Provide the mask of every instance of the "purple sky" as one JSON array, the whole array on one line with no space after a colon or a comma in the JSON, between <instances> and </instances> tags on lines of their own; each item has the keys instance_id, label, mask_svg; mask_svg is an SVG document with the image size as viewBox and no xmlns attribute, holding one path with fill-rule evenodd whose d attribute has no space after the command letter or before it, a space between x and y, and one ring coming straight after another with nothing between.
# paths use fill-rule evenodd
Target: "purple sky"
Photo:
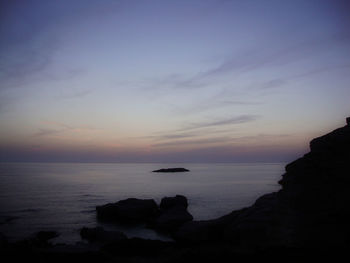
<instances>
[{"instance_id":1,"label":"purple sky","mask_svg":"<svg viewBox=\"0 0 350 263\"><path fill-rule=\"evenodd\" d=\"M350 1L327 0L279 1L190 0L182 1L153 1L83 0L70 1L0 0L0 161L66 161L111 162L265 162L290 161L307 150L309 140L345 124L345 117L350 116Z\"/></svg>"}]
</instances>

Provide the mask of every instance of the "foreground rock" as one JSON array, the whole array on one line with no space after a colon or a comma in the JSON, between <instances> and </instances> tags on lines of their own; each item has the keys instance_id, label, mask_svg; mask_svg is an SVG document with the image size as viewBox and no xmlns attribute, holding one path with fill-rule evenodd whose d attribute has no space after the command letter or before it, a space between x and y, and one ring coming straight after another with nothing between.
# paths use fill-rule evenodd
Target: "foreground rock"
<instances>
[{"instance_id":1,"label":"foreground rock","mask_svg":"<svg viewBox=\"0 0 350 263\"><path fill-rule=\"evenodd\" d=\"M0 234L0 248L4 246L5 246L5 243L6 245L8 241L6 237L6 236L1 233Z\"/></svg>"},{"instance_id":2,"label":"foreground rock","mask_svg":"<svg viewBox=\"0 0 350 263\"><path fill-rule=\"evenodd\" d=\"M153 226L155 229L170 232L172 232L185 223L193 220L193 217L187 210L188 205L187 198L181 195L177 195L174 197L166 197L161 200L160 207L160 212L159 216L155 220Z\"/></svg>"},{"instance_id":3,"label":"foreground rock","mask_svg":"<svg viewBox=\"0 0 350 263\"><path fill-rule=\"evenodd\" d=\"M159 211L158 207L156 203L153 199L145 199L145 200L133 198L128 198L130 199L122 200L116 203L111 203L101 206L96 206L97 214L98 218L107 221L111 221L123 223L140 223L147 222L154 219L157 215Z\"/></svg>"},{"instance_id":4,"label":"foreground rock","mask_svg":"<svg viewBox=\"0 0 350 263\"><path fill-rule=\"evenodd\" d=\"M178 206L180 206L186 208L188 207L188 202L186 197L181 195L177 195L174 197L165 197L161 199L160 205L160 209L162 210L166 210L173 207Z\"/></svg>"},{"instance_id":5,"label":"foreground rock","mask_svg":"<svg viewBox=\"0 0 350 263\"><path fill-rule=\"evenodd\" d=\"M35 233L29 237L26 241L27 242L33 245L40 247L51 247L52 245L51 240L59 236L60 235L58 232L54 231L40 231L36 233Z\"/></svg>"},{"instance_id":6,"label":"foreground rock","mask_svg":"<svg viewBox=\"0 0 350 263\"><path fill-rule=\"evenodd\" d=\"M39 241L37 242L42 242L44 243L49 241L50 240L59 236L59 233L55 231L40 231L35 234L35 238Z\"/></svg>"},{"instance_id":7,"label":"foreground rock","mask_svg":"<svg viewBox=\"0 0 350 263\"><path fill-rule=\"evenodd\" d=\"M187 211L188 203L187 198L181 195L177 195L174 197L164 197L161 201L159 208L153 199L148 199L144 200L131 198L114 203L96 207L97 215L99 219L111 222L132 224L139 223L144 223L148 225L148 227L165 232L172 232L186 222L193 220L193 216ZM85 233L92 230L84 229Z\"/></svg>"},{"instance_id":8,"label":"foreground rock","mask_svg":"<svg viewBox=\"0 0 350 263\"><path fill-rule=\"evenodd\" d=\"M214 220L191 222L185 224L174 234L174 238L180 242L200 243L207 242L228 242L236 247L261 248L277 247L302 248L322 247L324 248L349 246L350 242L350 178L349 174L350 154L350 125L348 120L348 125L311 141L310 146L311 151L299 159L286 166L286 172L280 182L282 189L278 192L265 195L261 197L250 207L235 211L221 218Z\"/></svg>"},{"instance_id":9,"label":"foreground rock","mask_svg":"<svg viewBox=\"0 0 350 263\"><path fill-rule=\"evenodd\" d=\"M174 252L171 249L175 247L175 242L167 242L158 240L154 240L138 238L131 238L116 242L105 245L102 249L103 252L108 252L108 254L114 255L118 257L129 258L133 258L137 262L141 261L142 262L149 262L149 258L154 258L163 257L168 258L170 253ZM159 262L163 262L164 259Z\"/></svg>"},{"instance_id":10,"label":"foreground rock","mask_svg":"<svg viewBox=\"0 0 350 263\"><path fill-rule=\"evenodd\" d=\"M163 173L170 173L185 172L189 172L189 170L184 168L168 168L164 169L161 169L152 171L152 172Z\"/></svg>"},{"instance_id":11,"label":"foreground rock","mask_svg":"<svg viewBox=\"0 0 350 263\"><path fill-rule=\"evenodd\" d=\"M86 239L87 240L91 243L110 243L119 241L127 239L127 236L123 233L119 231L107 231L105 230L101 227L91 228L87 228L85 227L81 229L80 234L82 239Z\"/></svg>"}]
</instances>

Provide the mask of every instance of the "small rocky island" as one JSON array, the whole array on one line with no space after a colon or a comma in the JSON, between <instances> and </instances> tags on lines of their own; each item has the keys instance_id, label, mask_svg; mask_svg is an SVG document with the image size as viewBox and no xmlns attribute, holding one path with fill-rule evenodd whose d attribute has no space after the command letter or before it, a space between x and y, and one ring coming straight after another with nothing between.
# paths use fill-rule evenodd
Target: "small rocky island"
<instances>
[{"instance_id":1,"label":"small rocky island","mask_svg":"<svg viewBox=\"0 0 350 263\"><path fill-rule=\"evenodd\" d=\"M155 170L151 172L162 173L173 173L184 172L188 172L191 171L185 168L164 168L166 169L162 168L164 169Z\"/></svg>"}]
</instances>

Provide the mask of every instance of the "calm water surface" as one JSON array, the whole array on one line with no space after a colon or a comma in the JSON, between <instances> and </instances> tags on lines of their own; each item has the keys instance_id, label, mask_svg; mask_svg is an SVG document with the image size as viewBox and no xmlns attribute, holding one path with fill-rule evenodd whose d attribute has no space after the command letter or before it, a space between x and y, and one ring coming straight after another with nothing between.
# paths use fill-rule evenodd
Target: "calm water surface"
<instances>
[{"instance_id":1,"label":"calm water surface","mask_svg":"<svg viewBox=\"0 0 350 263\"><path fill-rule=\"evenodd\" d=\"M0 231L13 240L28 237L33 233L42 230L56 230L62 234L54 241L59 242L73 243L80 240L79 231L83 226L92 227L101 225L108 229L115 229L124 231L129 237L137 236L154 239L166 239L153 231L140 226L134 228L103 224L96 220L95 206L131 197L142 198L154 198L158 204L163 196L185 195L189 201L189 210L196 220L211 219L224 215L232 211L252 204L256 198L265 193L280 190L277 183L284 171L284 164L159 164L153 163L131 164L42 163L0 163ZM164 174L151 172L152 170L169 167L184 167L192 170L187 173Z\"/></svg>"}]
</instances>

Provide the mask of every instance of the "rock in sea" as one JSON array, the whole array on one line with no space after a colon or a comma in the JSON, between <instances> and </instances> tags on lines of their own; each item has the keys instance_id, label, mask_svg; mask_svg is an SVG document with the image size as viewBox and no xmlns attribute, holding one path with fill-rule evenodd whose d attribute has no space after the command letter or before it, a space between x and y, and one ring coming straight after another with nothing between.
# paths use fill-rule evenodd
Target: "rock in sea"
<instances>
[{"instance_id":1,"label":"rock in sea","mask_svg":"<svg viewBox=\"0 0 350 263\"><path fill-rule=\"evenodd\" d=\"M107 231L105 230L101 227L91 228L87 228L85 227L81 229L80 234L81 238L87 240L91 243L102 243L100 244L116 242L118 241L127 239L127 236L123 233L119 231Z\"/></svg>"},{"instance_id":2,"label":"rock in sea","mask_svg":"<svg viewBox=\"0 0 350 263\"><path fill-rule=\"evenodd\" d=\"M160 208L161 210L165 210L175 206L182 206L186 208L188 207L188 202L186 197L181 195L177 195L174 197L165 197L161 199Z\"/></svg>"},{"instance_id":3,"label":"rock in sea","mask_svg":"<svg viewBox=\"0 0 350 263\"><path fill-rule=\"evenodd\" d=\"M98 218L107 221L112 221L122 223L140 223L147 222L153 219L158 215L159 209L156 203L153 199L143 199L129 198L115 203L111 203L104 205L96 207L97 213Z\"/></svg>"},{"instance_id":4,"label":"rock in sea","mask_svg":"<svg viewBox=\"0 0 350 263\"><path fill-rule=\"evenodd\" d=\"M188 205L187 198L181 195L177 195L174 197L165 197L161 200L160 207L160 212L159 216L155 220L153 226L154 229L170 232L172 232L185 223L193 220L193 216L189 213L187 209Z\"/></svg>"},{"instance_id":5,"label":"rock in sea","mask_svg":"<svg viewBox=\"0 0 350 263\"><path fill-rule=\"evenodd\" d=\"M164 168L166 169L161 169L152 171L152 172L163 173L170 173L185 172L189 172L189 170L185 168Z\"/></svg>"}]
</instances>

